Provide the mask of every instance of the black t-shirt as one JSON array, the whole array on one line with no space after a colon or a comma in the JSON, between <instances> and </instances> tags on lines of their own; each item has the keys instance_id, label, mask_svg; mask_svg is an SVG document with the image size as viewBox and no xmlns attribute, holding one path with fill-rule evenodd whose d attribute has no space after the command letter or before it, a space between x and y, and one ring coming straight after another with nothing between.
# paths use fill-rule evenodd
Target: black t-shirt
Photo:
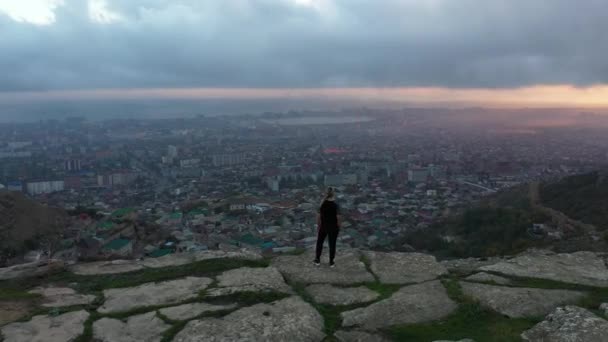
<instances>
[{"instance_id":1,"label":"black t-shirt","mask_svg":"<svg viewBox=\"0 0 608 342\"><path fill-rule=\"evenodd\" d=\"M338 221L337 217L339 213L339 208L338 204L333 201L328 200L324 200L319 210L320 215L321 219L321 225L325 228L338 228Z\"/></svg>"}]
</instances>

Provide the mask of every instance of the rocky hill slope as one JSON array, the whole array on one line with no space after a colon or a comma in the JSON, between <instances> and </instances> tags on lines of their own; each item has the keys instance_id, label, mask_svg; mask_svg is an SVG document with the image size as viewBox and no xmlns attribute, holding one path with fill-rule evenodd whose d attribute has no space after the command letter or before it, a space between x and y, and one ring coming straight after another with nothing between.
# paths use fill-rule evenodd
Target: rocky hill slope
<instances>
[{"instance_id":1,"label":"rocky hill slope","mask_svg":"<svg viewBox=\"0 0 608 342\"><path fill-rule=\"evenodd\" d=\"M532 182L502 191L456 213L422 231L413 231L405 235L403 241L417 250L424 250L445 257L478 257L515 254L530 248L550 248L557 251L566 252L581 250L604 251L608 249L608 179L600 171L567 177L560 180L542 183ZM544 226L540 231L532 232L533 224L540 224Z\"/></svg>"},{"instance_id":2,"label":"rocky hill slope","mask_svg":"<svg viewBox=\"0 0 608 342\"><path fill-rule=\"evenodd\" d=\"M20 193L4 191L0 191L0 266L12 257L33 249L39 248L41 243L45 243L52 240L61 235L68 219L66 214L63 210L47 207L30 200Z\"/></svg>"},{"instance_id":3,"label":"rocky hill slope","mask_svg":"<svg viewBox=\"0 0 608 342\"><path fill-rule=\"evenodd\" d=\"M480 341L604 341L608 333L608 324L602 303L608 299L608 273L606 255L588 252L559 254L543 251L529 251L511 258L461 259L439 262L432 256L418 253L388 253L341 249L334 268L313 266L311 252L267 258L246 250L235 251L210 251L191 254L176 254L153 259L84 263L67 266L64 271L43 276L23 278L24 271L11 280L12 269L0 270L6 280L0 282L0 330L5 342L22 341L181 341L438 341L443 340Z\"/></svg>"}]
</instances>

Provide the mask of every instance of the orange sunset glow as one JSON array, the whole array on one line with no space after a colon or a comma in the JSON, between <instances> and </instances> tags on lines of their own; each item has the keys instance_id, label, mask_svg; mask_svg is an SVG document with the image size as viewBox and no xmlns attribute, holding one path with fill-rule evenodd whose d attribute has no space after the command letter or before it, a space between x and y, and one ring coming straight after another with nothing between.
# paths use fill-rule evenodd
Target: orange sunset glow
<instances>
[{"instance_id":1,"label":"orange sunset glow","mask_svg":"<svg viewBox=\"0 0 608 342\"><path fill-rule=\"evenodd\" d=\"M278 98L297 99L304 99L308 98L390 102L420 104L436 104L475 105L493 107L525 106L532 107L564 106L569 107L608 107L608 86L605 85L581 88L565 85L547 85L508 89L459 89L432 87L363 88L176 88L75 90L38 92L0 93L0 101L11 102L50 100L92 100L167 99L190 100L219 99L274 99Z\"/></svg>"}]
</instances>

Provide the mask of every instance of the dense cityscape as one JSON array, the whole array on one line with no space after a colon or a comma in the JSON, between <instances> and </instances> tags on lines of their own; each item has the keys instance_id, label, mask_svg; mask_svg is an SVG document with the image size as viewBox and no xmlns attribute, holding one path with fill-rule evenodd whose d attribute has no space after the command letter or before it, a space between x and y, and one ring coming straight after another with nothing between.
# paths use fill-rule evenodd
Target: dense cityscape
<instances>
[{"instance_id":1,"label":"dense cityscape","mask_svg":"<svg viewBox=\"0 0 608 342\"><path fill-rule=\"evenodd\" d=\"M71 260L153 257L175 252L247 247L270 253L282 253L313 245L316 239L316 213L326 186L337 187L343 222L338 244L370 249L411 250L400 238L407 232L421 230L462 208L502 189L533 180L552 179L600 168L608 163L608 140L597 127L605 121L590 114L584 115L580 125L567 127L540 123L521 123L517 119L501 120L503 111L410 109L398 110L374 110L362 108L335 112L297 112L150 120L138 119L92 121L79 117L0 126L0 188L22 193L42 203L67 210L71 215L68 227L54 242L55 256ZM471 113L486 113L489 120L470 122Z\"/></svg>"}]
</instances>

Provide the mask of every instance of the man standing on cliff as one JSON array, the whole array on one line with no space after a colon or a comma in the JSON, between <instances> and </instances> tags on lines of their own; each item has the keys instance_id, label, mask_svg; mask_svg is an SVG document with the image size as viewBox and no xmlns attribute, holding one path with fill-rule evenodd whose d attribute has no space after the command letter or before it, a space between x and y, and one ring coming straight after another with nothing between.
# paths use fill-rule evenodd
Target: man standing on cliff
<instances>
[{"instance_id":1,"label":"man standing on cliff","mask_svg":"<svg viewBox=\"0 0 608 342\"><path fill-rule=\"evenodd\" d=\"M326 237L329 237L329 254L330 267L335 267L334 258L335 260L336 247L336 243L339 232L340 225L339 214L339 207L335 200L335 188L329 187L323 201L320 206L317 218L318 234L316 246L316 256L314 260L314 266L320 266L320 258L322 253L324 241Z\"/></svg>"}]
</instances>

